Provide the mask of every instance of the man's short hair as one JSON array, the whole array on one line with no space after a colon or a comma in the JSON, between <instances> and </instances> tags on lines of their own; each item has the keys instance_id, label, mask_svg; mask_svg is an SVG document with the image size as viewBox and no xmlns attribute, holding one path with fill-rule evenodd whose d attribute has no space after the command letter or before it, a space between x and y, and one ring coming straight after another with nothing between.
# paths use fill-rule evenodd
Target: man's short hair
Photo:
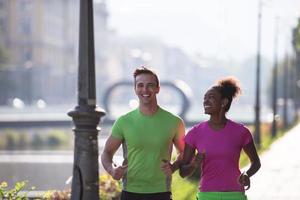
<instances>
[{"instance_id":1,"label":"man's short hair","mask_svg":"<svg viewBox=\"0 0 300 200\"><path fill-rule=\"evenodd\" d=\"M154 76L156 80L157 88L159 85L159 80L157 74L154 72L155 71L144 66L142 66L138 68L134 71L133 75L135 84L136 82L136 77L141 74L150 74Z\"/></svg>"}]
</instances>

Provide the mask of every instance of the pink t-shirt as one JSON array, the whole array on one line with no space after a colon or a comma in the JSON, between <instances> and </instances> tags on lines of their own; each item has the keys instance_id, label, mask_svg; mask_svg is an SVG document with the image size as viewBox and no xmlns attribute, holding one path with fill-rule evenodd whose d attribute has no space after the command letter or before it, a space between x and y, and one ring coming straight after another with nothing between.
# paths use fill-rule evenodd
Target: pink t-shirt
<instances>
[{"instance_id":1,"label":"pink t-shirt","mask_svg":"<svg viewBox=\"0 0 300 200\"><path fill-rule=\"evenodd\" d=\"M202 152L205 148L205 158L202 163L202 169L199 190L203 192L215 192L238 191L244 191L244 188L238 182L238 178L241 173L239 169L239 158L243 147L252 141L252 136L249 130L241 124L228 120L225 126L223 129L216 131L211 129L207 121L194 126L187 134L185 137L185 142L192 147L197 149L198 152Z\"/></svg>"}]
</instances>

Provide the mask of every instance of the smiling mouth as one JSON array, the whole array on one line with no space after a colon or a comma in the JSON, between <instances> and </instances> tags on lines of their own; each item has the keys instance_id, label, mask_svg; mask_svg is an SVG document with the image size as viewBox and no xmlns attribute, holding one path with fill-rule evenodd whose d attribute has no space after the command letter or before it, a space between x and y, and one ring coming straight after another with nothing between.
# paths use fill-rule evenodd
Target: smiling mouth
<instances>
[{"instance_id":1,"label":"smiling mouth","mask_svg":"<svg viewBox=\"0 0 300 200\"><path fill-rule=\"evenodd\" d=\"M212 106L209 106L205 105L204 108L210 108Z\"/></svg>"}]
</instances>

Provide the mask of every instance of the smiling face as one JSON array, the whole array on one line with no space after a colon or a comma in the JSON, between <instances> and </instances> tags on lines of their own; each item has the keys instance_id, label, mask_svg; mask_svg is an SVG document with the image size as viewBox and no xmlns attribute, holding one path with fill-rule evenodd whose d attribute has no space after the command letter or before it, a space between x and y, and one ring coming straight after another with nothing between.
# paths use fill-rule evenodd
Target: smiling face
<instances>
[{"instance_id":1,"label":"smiling face","mask_svg":"<svg viewBox=\"0 0 300 200\"><path fill-rule=\"evenodd\" d=\"M140 105L148 105L152 104L153 105L157 105L156 95L159 91L159 86L157 85L157 81L154 75L145 73L143 73L138 75L137 75L135 79L135 92L139 99Z\"/></svg>"},{"instance_id":2,"label":"smiling face","mask_svg":"<svg viewBox=\"0 0 300 200\"><path fill-rule=\"evenodd\" d=\"M204 108L205 114L213 115L215 114L219 114L222 108L222 100L220 92L216 89L212 88L208 90L204 96L203 104Z\"/></svg>"}]
</instances>

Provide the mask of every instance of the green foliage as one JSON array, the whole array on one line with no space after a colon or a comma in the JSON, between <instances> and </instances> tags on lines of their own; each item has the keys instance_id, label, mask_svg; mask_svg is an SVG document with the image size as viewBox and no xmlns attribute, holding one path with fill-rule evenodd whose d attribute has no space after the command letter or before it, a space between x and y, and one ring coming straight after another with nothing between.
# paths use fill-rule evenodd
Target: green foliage
<instances>
[{"instance_id":1,"label":"green foliage","mask_svg":"<svg viewBox=\"0 0 300 200\"><path fill-rule=\"evenodd\" d=\"M40 135L42 134L34 134L31 141L31 146L32 144L33 149L41 149L44 145L44 141L42 136Z\"/></svg>"},{"instance_id":2,"label":"green foliage","mask_svg":"<svg viewBox=\"0 0 300 200\"><path fill-rule=\"evenodd\" d=\"M29 145L29 140L30 142L29 138L28 134L27 134L23 132L19 134L19 136L17 146L21 149L27 149L27 148Z\"/></svg>"},{"instance_id":3,"label":"green foliage","mask_svg":"<svg viewBox=\"0 0 300 200\"><path fill-rule=\"evenodd\" d=\"M0 69L3 69L4 68L6 63L8 62L9 58L8 50L5 48L3 42L1 38L0 39ZM0 35L2 35L2 27L0 27Z\"/></svg>"},{"instance_id":4,"label":"green foliage","mask_svg":"<svg viewBox=\"0 0 300 200\"><path fill-rule=\"evenodd\" d=\"M188 200L195 199L196 194L198 190L199 180L184 178L186 179L181 178L178 172L178 171L174 173L172 179L172 192L173 200Z\"/></svg>"},{"instance_id":5,"label":"green foliage","mask_svg":"<svg viewBox=\"0 0 300 200\"><path fill-rule=\"evenodd\" d=\"M10 129L9 129L5 131L4 134L4 141L6 141L4 147L7 150L12 150L14 147L15 146L17 145L18 137L19 139L19 134L16 134L16 132Z\"/></svg>"},{"instance_id":6,"label":"green foliage","mask_svg":"<svg viewBox=\"0 0 300 200\"><path fill-rule=\"evenodd\" d=\"M14 187L15 188L9 189L8 186L7 182L2 182L0 185L0 199L11 200L24 200L28 199L26 194L22 195L19 195L19 193L22 189L23 190L27 183L27 181L20 181L22 182L17 182Z\"/></svg>"},{"instance_id":7,"label":"green foliage","mask_svg":"<svg viewBox=\"0 0 300 200\"><path fill-rule=\"evenodd\" d=\"M293 43L294 47L297 52L300 52L300 19L299 17L297 26L293 31Z\"/></svg>"},{"instance_id":8,"label":"green foliage","mask_svg":"<svg viewBox=\"0 0 300 200\"><path fill-rule=\"evenodd\" d=\"M57 129L52 129L48 131L41 131L33 133L24 132L11 129L5 129L0 132L0 150L25 150L31 148L35 150L48 149L65 149L70 148L72 139L72 135L63 130Z\"/></svg>"},{"instance_id":9,"label":"green foliage","mask_svg":"<svg viewBox=\"0 0 300 200\"><path fill-rule=\"evenodd\" d=\"M1 43L1 40L0 42L0 69L1 69L5 68L5 64L8 62L9 58L8 52Z\"/></svg>"},{"instance_id":10,"label":"green foliage","mask_svg":"<svg viewBox=\"0 0 300 200\"><path fill-rule=\"evenodd\" d=\"M63 131L57 130L53 130L49 132L47 138L47 144L51 147L57 147L63 145L67 145L69 140L68 136Z\"/></svg>"}]
</instances>

